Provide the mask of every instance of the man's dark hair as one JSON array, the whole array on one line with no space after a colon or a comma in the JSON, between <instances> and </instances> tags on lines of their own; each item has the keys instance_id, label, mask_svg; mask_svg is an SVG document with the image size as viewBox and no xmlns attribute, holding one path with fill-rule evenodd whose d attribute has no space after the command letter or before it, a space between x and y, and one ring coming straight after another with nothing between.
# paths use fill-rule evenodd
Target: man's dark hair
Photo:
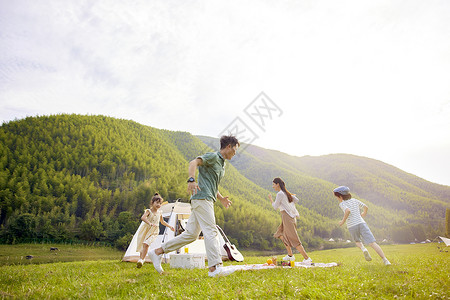
<instances>
[{"instance_id":1,"label":"man's dark hair","mask_svg":"<svg viewBox=\"0 0 450 300\"><path fill-rule=\"evenodd\" d=\"M221 150L225 148L229 145L230 145L233 147L236 145L240 146L240 144L236 137L231 135L227 136L226 137L225 135L220 138L220 144Z\"/></svg>"}]
</instances>

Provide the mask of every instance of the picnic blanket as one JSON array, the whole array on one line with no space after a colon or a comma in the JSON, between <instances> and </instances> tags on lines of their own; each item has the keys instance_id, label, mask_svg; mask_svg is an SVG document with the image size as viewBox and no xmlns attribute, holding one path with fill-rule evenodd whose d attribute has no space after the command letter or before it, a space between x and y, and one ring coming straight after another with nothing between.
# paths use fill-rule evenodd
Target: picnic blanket
<instances>
[{"instance_id":1,"label":"picnic blanket","mask_svg":"<svg viewBox=\"0 0 450 300\"><path fill-rule=\"evenodd\" d=\"M276 268L293 268L290 266L278 266L273 264L269 264L265 263L266 264L254 264L236 265L224 266L223 268L229 272L253 270L273 269ZM306 268L314 268L319 267L323 268L339 266L337 265L339 264L334 262L330 263L311 263L295 262L295 267Z\"/></svg>"}]
</instances>

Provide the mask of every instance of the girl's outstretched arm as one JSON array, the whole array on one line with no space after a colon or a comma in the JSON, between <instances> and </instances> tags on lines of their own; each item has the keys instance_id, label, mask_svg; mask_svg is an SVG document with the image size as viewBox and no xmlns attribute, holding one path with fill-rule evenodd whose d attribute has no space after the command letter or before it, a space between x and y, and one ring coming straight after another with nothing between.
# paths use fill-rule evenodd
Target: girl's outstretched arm
<instances>
[{"instance_id":1,"label":"girl's outstretched arm","mask_svg":"<svg viewBox=\"0 0 450 300\"><path fill-rule=\"evenodd\" d=\"M368 209L368 207L366 206L364 206L363 211L361 214L362 217L365 217L367 213Z\"/></svg>"},{"instance_id":2,"label":"girl's outstretched arm","mask_svg":"<svg viewBox=\"0 0 450 300\"><path fill-rule=\"evenodd\" d=\"M350 213L350 209L347 208L345 211L343 219L339 222L339 225L342 226L344 224L348 217Z\"/></svg>"},{"instance_id":3,"label":"girl's outstretched arm","mask_svg":"<svg viewBox=\"0 0 450 300\"><path fill-rule=\"evenodd\" d=\"M161 214L160 219L161 224L162 224L167 227L168 227L173 231L175 231L174 227L170 226L167 222L165 222L162 216Z\"/></svg>"},{"instance_id":4,"label":"girl's outstretched arm","mask_svg":"<svg viewBox=\"0 0 450 300\"><path fill-rule=\"evenodd\" d=\"M150 222L147 217L148 217L148 216L150 213L149 209L148 211L147 209L141 217L141 219L142 221L150 226L158 226L155 224L150 223Z\"/></svg>"}]
</instances>

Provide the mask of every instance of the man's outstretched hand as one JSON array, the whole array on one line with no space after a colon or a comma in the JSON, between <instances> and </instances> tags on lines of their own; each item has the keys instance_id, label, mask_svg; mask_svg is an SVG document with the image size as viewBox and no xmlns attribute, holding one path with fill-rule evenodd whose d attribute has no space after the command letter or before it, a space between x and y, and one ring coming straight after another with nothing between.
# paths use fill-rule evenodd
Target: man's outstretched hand
<instances>
[{"instance_id":1,"label":"man's outstretched hand","mask_svg":"<svg viewBox=\"0 0 450 300\"><path fill-rule=\"evenodd\" d=\"M222 204L225 208L229 208L227 207L231 206L232 203L231 199L230 201L228 196L225 197L221 198L220 200Z\"/></svg>"},{"instance_id":2,"label":"man's outstretched hand","mask_svg":"<svg viewBox=\"0 0 450 300\"><path fill-rule=\"evenodd\" d=\"M197 183L195 182L189 182L188 185L188 189L187 187L189 194L194 195L199 191L201 190Z\"/></svg>"}]
</instances>

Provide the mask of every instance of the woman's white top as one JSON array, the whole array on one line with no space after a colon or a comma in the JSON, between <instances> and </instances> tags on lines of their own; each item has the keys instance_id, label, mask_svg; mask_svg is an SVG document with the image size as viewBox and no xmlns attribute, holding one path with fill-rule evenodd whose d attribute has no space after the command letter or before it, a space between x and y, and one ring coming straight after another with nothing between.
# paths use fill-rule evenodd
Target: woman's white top
<instances>
[{"instance_id":1,"label":"woman's white top","mask_svg":"<svg viewBox=\"0 0 450 300\"><path fill-rule=\"evenodd\" d=\"M299 213L294 204L299 202L299 200L296 196L292 195L293 201L290 203L287 196L283 191L279 191L276 196L276 198L272 205L274 209L278 209L278 207L280 211L286 211L286 212L290 217L294 218L299 216Z\"/></svg>"}]
</instances>

